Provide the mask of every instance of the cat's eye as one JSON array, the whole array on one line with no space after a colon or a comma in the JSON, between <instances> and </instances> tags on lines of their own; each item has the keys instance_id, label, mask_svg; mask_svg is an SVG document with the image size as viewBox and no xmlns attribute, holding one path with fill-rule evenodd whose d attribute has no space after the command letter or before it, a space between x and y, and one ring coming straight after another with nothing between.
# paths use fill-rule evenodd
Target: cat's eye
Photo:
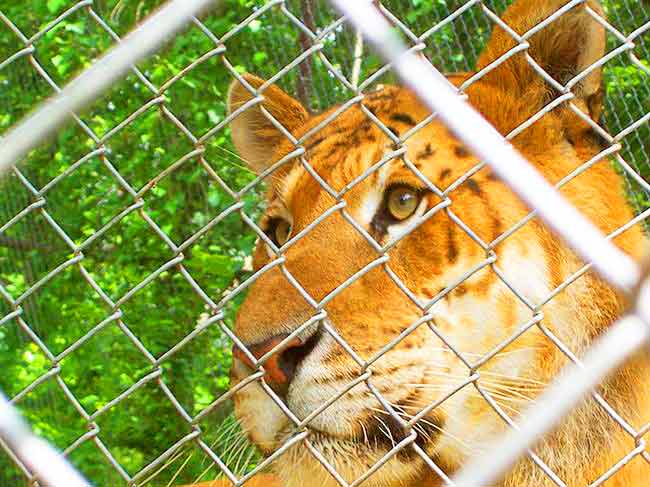
<instances>
[{"instance_id":1,"label":"cat's eye","mask_svg":"<svg viewBox=\"0 0 650 487\"><path fill-rule=\"evenodd\" d=\"M279 247L285 244L289 240L292 231L292 227L290 223L286 220L280 218L276 218L271 220L267 234L275 244Z\"/></svg>"},{"instance_id":2,"label":"cat's eye","mask_svg":"<svg viewBox=\"0 0 650 487\"><path fill-rule=\"evenodd\" d=\"M421 192L408 186L397 186L389 189L386 195L386 209L392 218L398 221L402 221L405 220L413 215L417 209L421 200Z\"/></svg>"}]
</instances>

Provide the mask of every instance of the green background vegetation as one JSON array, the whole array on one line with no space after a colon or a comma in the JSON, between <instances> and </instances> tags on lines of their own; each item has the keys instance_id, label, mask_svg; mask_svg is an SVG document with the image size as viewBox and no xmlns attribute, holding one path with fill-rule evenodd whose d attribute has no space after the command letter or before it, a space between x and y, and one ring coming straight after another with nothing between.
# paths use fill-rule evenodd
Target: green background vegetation
<instances>
[{"instance_id":1,"label":"green background vegetation","mask_svg":"<svg viewBox=\"0 0 650 487\"><path fill-rule=\"evenodd\" d=\"M98 418L99 437L122 467L132 476L191 430L153 380ZM93 413L152 371L152 367L113 320L60 362L61 378L88 413ZM125 216L84 250L83 266L114 302L174 256L137 210ZM77 266L72 264L23 301L24 320L56 356L113 313L86 282ZM121 307L123 321L153 356L159 357L193 330L209 310L174 266L137 293ZM46 210L74 242L79 245L135 201L95 155L46 193ZM235 202L195 157L190 159L145 195L145 213L178 245ZM161 112L160 105L153 105L108 139L106 156L125 180L137 190L195 147ZM164 382L191 417L203 410L228 389L231 341L215 323L162 364ZM236 212L221 221L185 252L184 266L200 287L216 302L250 275L246 261L256 237ZM71 256L69 249L39 211L33 211L0 236L0 282L15 299ZM275 7L228 40L226 57L236 70L269 77L301 53L300 31ZM83 7L37 40L35 58L60 87L112 45L111 38ZM224 119L226 89L232 79L217 55L199 65L165 92L165 105L198 137ZM23 397L18 405L36 432L64 450L89 429L52 377ZM436 66L448 72L469 70L491 30L488 20L475 7L428 39L426 53ZM50 361L14 319L0 325L0 390L12 398L53 367ZM606 65L608 103L605 123L614 134L650 111L649 80L623 55ZM22 173L38 190L97 146L77 124L69 124L21 164ZM54 91L24 56L0 70L0 134ZM80 119L100 138L154 97L145 84L132 73L84 111ZM216 45L195 25L139 67L151 83L158 87ZM255 452L242 440L227 404L216 408L199 423L205 441L238 473L256 464ZM350 96L316 57L309 60L310 79L301 82L296 68L278 82L290 92L299 94L314 112ZM28 38L77 2L70 0L25 1L0 0L0 9ZM255 179L234 153L227 128L207 141L205 159L226 185L237 191ZM463 3L455 0L391 0L383 3L418 35ZM202 451L191 442L148 485L164 485L211 478L218 474ZM97 0L91 8L121 36L158 6L159 0ZM71 451L70 460L97 485L119 485L124 482L91 441ZM250 0L227 0L203 21L214 35L222 36L264 3ZM0 180L0 227L36 199L13 174ZM611 21L626 34L650 19L645 1L605 1ZM349 78L352 68L353 32L337 29L325 40L325 55ZM650 176L648 127L644 126L624 139L624 157L645 177ZM0 22L0 62L24 47L14 33ZM0 485L21 485L25 480L0 449ZM313 22L317 30L329 25L335 17L322 1L313 1ZM260 185L244 195L244 211L254 219L260 214ZM361 80L382 66L378 56L365 52ZM648 196L630 183L630 195L639 210L649 207ZM637 41L636 55L648 67L649 54L643 37ZM225 323L230 327L241 295L227 305ZM307 1L287 1L287 8L299 17ZM0 299L0 319L12 310L5 300ZM504 2L487 3L501 13ZM387 75L376 82L391 81ZM618 45L612 36L609 47Z\"/></svg>"}]
</instances>

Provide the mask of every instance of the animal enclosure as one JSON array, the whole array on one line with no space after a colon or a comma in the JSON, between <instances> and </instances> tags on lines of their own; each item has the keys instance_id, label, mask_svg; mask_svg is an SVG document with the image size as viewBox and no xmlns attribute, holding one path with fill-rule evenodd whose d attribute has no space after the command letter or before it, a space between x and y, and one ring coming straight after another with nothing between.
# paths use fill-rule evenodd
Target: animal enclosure
<instances>
[{"instance_id":1,"label":"animal enclosure","mask_svg":"<svg viewBox=\"0 0 650 487\"><path fill-rule=\"evenodd\" d=\"M342 479L310 442L310 422L353 388L363 386L408 433L369 472L368 477L402 450L411 450L430 467L432 476L451 485L453 480L418 446L420 412L405 419L396 413L373 384L373 364L418 328L427 327L468 367L439 404L466 388L473 388L506 424L520 421L518 407L503 404L482 367L532 329L540 332L573 363L582 352L564 343L544 322L544 307L591 272L591 264L579 267L534 303L500 271L500 247L537 215L531 214L487 242L454 211L474 175L488 170L489 146L474 167L442 189L426 179L413 164L405 163L440 202L421 216L423 222L442 212L484 253L480 264L467 268L426 301L414 295L391 268L390 255L397 243L380 246L346 209L346 194L391 161L405 158L407 142L437 118L432 115L399 134L368 111L368 120L392 141L391 150L343 188L332 189L305 156L310 139L283 133L293 144L292 152L258 174L249 169L232 142L232 122L261 103L271 82L281 88L314 114L339 105L309 136L335 123L338 116L389 85L404 81L368 43L356 18L345 19L329 2L318 0L225 0L198 17L189 17L187 29L175 35L154 55L137 63L127 75L18 161L0 181L0 388L40 437L50 442L93 485L182 485L222 477L240 486L299 443L342 485L363 485L365 478ZM358 362L361 371L317 410L299 420L264 381L266 358L253 357L234 331L235 317L249 288L268 271L284 268L286 252L332 214L340 215L378 253L371 263L340 282L331 282L329 295L316 301L287 272L286 276L314 312L299 330L316 322ZM606 28L606 54L565 80L556 80L537 65L536 72L552 94L544 108L506 135L510 141L556 110L567 109L589 123L604 149L552 183L561 189L597 166L611 164L624 180L635 217L608 235L611 239L633 227L645 226L650 213L650 6L642 0L604 1L604 13L588 11L594 22ZM0 1L0 128L3 136L49 96L56 93L163 3L157 1L103 0L20 2ZM444 74L471 73L509 1L389 0L374 3L408 50ZM510 337L484 355L470 356L448 344L429 311L479 272L490 272L531 312ZM376 268L382 270L420 308L421 318L387 340L373 359L361 359L325 319L327 303ZM258 223L266 209L264 194L277 171L297 160L333 201L321 216L282 245L275 245ZM232 399L252 383L260 384L295 425L293 436L267 458L246 440L233 413ZM625 457L603 469L590 485L600 485L632 461L650 461L644 442L645 427L635 428L596 391L592 396L615 427L627 433L632 444ZM529 38L586 2L573 1L528 32L515 34L511 50L459 84L461 94L512 56L525 56ZM0 437L0 485L36 484L39 478ZM602 67L605 101L602 117L593 121L574 100L583 80ZM231 349L257 359L249 378L230 388ZM228 88L235 79L252 91L251 98L228 113ZM258 270L250 259L258 239L268 244L275 258ZM539 456L532 459L555 485L566 485ZM252 73L270 82L254 87L243 73ZM611 262L594 262L595 268L612 268ZM575 228L563 228L568 241ZM440 404L422 405L427 412Z\"/></svg>"}]
</instances>

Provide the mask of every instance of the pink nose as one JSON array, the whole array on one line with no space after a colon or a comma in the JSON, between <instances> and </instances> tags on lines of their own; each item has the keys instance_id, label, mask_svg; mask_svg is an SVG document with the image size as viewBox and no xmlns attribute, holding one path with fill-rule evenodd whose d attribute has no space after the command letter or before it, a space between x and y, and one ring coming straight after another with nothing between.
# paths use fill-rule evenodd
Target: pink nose
<instances>
[{"instance_id":1,"label":"pink nose","mask_svg":"<svg viewBox=\"0 0 650 487\"><path fill-rule=\"evenodd\" d=\"M301 358L301 353L294 353L303 345L300 339L293 338L272 355L266 359L262 366L265 372L264 376L269 385L274 386L288 386L294 376L295 370ZM258 360L272 350L279 344L286 339L288 335L278 335L258 344L249 345L248 348L252 355ZM255 365L243 351L236 346L233 346L233 357L241 361L251 368L255 368Z\"/></svg>"}]
</instances>

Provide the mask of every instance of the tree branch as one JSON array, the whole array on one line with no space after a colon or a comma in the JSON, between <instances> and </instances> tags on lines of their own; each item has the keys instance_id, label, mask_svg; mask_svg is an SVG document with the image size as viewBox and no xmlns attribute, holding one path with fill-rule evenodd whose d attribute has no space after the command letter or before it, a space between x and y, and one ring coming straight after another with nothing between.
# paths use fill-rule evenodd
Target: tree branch
<instances>
[{"instance_id":1,"label":"tree branch","mask_svg":"<svg viewBox=\"0 0 650 487\"><path fill-rule=\"evenodd\" d=\"M311 89L313 85L312 63L311 56L298 65L299 69L297 84L297 97L308 111L311 111ZM312 0L301 0L302 21L307 28L313 32L315 29ZM308 35L301 31L299 32L299 41L303 52L312 47L312 42Z\"/></svg>"},{"instance_id":2,"label":"tree branch","mask_svg":"<svg viewBox=\"0 0 650 487\"><path fill-rule=\"evenodd\" d=\"M12 248L16 250L26 251L33 250L43 250L52 251L57 250L57 248L47 243L18 239L1 235L0 236L0 246L5 247Z\"/></svg>"}]
</instances>

